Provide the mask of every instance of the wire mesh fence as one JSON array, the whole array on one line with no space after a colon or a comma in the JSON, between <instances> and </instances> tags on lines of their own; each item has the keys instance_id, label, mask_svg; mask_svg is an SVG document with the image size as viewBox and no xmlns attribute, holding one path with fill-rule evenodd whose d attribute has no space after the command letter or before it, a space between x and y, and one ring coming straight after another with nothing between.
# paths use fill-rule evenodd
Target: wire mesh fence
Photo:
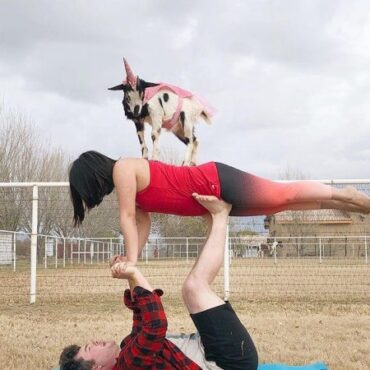
<instances>
[{"instance_id":1,"label":"wire mesh fence","mask_svg":"<svg viewBox=\"0 0 370 370\"><path fill-rule=\"evenodd\" d=\"M365 300L370 298L370 270L368 262L368 236L333 237L294 237L270 238L266 236L251 237L230 237L228 241L230 252L228 275L231 298L248 299L263 299L356 300ZM113 255L124 253L124 242L119 238L65 238L39 234L37 240L36 295L38 301L46 301L73 300L73 296L86 296L86 300L101 295L105 296L118 291L123 284L109 277L108 261ZM156 286L161 287L172 295L180 295L181 284L202 249L205 238L178 238L150 238L139 259L139 265L146 275ZM0 231L0 250L7 251L1 254L0 271L0 303L25 303L29 301L31 281L30 234ZM222 269L213 287L220 294L224 294L225 273Z\"/></svg>"},{"instance_id":2,"label":"wire mesh fence","mask_svg":"<svg viewBox=\"0 0 370 370\"><path fill-rule=\"evenodd\" d=\"M23 302L48 301L56 302L60 299L72 299L77 295L90 299L115 293L122 284L111 278L107 264L112 255L124 253L124 242L119 235L119 219L117 199L114 193L105 199L100 206L90 212L81 229L74 229L71 220L73 212L69 196L68 183L0 184L0 229L15 231L0 231L0 303ZM231 218L228 243L230 257L214 284L214 289L222 295L228 289L231 297L254 299L313 299L368 300L370 296L370 273L368 261L368 249L370 230L369 216L340 215L339 219L332 218L324 222L321 218L303 217L268 220L264 217ZM155 285L165 288L170 294L179 295L182 283L201 250L205 238L193 237L180 237L162 238L153 224L154 236L149 239L139 259L139 263L145 274ZM351 184L370 195L370 180L345 181L341 183L335 180L325 182L341 187ZM191 230L183 230L183 233L191 234ZM337 230L331 226L336 223Z\"/></svg>"}]
</instances>

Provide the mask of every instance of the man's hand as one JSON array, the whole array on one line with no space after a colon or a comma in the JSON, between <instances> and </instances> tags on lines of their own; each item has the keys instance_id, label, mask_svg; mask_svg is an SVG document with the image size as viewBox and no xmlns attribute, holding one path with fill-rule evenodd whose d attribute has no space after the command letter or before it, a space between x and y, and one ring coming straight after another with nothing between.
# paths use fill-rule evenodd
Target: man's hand
<instances>
[{"instance_id":1,"label":"man's hand","mask_svg":"<svg viewBox=\"0 0 370 370\"><path fill-rule=\"evenodd\" d=\"M133 280L138 271L137 267L136 267L130 262L116 262L111 268L112 277L114 278L121 279Z\"/></svg>"}]
</instances>

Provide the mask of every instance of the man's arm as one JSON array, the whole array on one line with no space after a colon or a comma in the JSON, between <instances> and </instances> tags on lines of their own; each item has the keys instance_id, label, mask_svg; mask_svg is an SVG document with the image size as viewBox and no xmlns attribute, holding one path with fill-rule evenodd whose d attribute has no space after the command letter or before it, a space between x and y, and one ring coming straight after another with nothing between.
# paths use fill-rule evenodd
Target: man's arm
<instances>
[{"instance_id":1,"label":"man's arm","mask_svg":"<svg viewBox=\"0 0 370 370\"><path fill-rule=\"evenodd\" d=\"M137 267L125 261L121 261L118 255L117 262L111 266L112 278L125 279L128 281L131 292L133 295L133 291L136 286L139 286L147 290L152 291L153 289L150 284Z\"/></svg>"},{"instance_id":2,"label":"man's arm","mask_svg":"<svg viewBox=\"0 0 370 370\"><path fill-rule=\"evenodd\" d=\"M141 318L141 328L127 345L123 348L118 361L118 369L123 368L138 369L155 364L156 360L155 354L162 349L167 329L167 319L160 298L162 291L154 291L150 284L136 267L125 263L116 263L111 269L113 278L119 278L128 280L131 292L131 299L134 309Z\"/></svg>"}]
</instances>

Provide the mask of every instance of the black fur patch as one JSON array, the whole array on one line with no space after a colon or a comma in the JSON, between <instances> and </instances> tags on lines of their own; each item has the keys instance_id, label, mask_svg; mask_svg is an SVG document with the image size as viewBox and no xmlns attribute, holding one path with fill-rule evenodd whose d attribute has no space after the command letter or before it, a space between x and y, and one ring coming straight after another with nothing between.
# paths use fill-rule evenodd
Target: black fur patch
<instances>
[{"instance_id":1,"label":"black fur patch","mask_svg":"<svg viewBox=\"0 0 370 370\"><path fill-rule=\"evenodd\" d=\"M163 106L162 99L159 97L158 99L160 104L163 110Z\"/></svg>"},{"instance_id":2,"label":"black fur patch","mask_svg":"<svg viewBox=\"0 0 370 370\"><path fill-rule=\"evenodd\" d=\"M186 112L182 111L180 113L180 121L182 125L182 126L184 130L185 120L185 113Z\"/></svg>"},{"instance_id":3,"label":"black fur patch","mask_svg":"<svg viewBox=\"0 0 370 370\"><path fill-rule=\"evenodd\" d=\"M143 105L141 110L140 117L142 119L148 116L149 116L148 105L147 103Z\"/></svg>"},{"instance_id":4,"label":"black fur patch","mask_svg":"<svg viewBox=\"0 0 370 370\"><path fill-rule=\"evenodd\" d=\"M134 120L134 123L136 127L137 132L145 130L144 129L144 123L140 121L136 120Z\"/></svg>"},{"instance_id":5,"label":"black fur patch","mask_svg":"<svg viewBox=\"0 0 370 370\"><path fill-rule=\"evenodd\" d=\"M183 141L186 145L188 145L190 141L190 139L186 137L185 137Z\"/></svg>"},{"instance_id":6,"label":"black fur patch","mask_svg":"<svg viewBox=\"0 0 370 370\"><path fill-rule=\"evenodd\" d=\"M138 91L142 93L145 89L149 87L153 87L159 85L158 83L154 83L148 82L139 78L137 78L137 85L136 87Z\"/></svg>"},{"instance_id":7,"label":"black fur patch","mask_svg":"<svg viewBox=\"0 0 370 370\"><path fill-rule=\"evenodd\" d=\"M168 93L164 93L163 96L164 101L167 102L168 102L169 98L169 97Z\"/></svg>"},{"instance_id":8,"label":"black fur patch","mask_svg":"<svg viewBox=\"0 0 370 370\"><path fill-rule=\"evenodd\" d=\"M188 139L186 140L185 138L179 135L175 134L178 139L183 143L187 145L187 141L188 140L189 142L189 139Z\"/></svg>"},{"instance_id":9,"label":"black fur patch","mask_svg":"<svg viewBox=\"0 0 370 370\"><path fill-rule=\"evenodd\" d=\"M140 135L138 134L139 143L142 144L143 142L143 141Z\"/></svg>"},{"instance_id":10,"label":"black fur patch","mask_svg":"<svg viewBox=\"0 0 370 370\"><path fill-rule=\"evenodd\" d=\"M128 92L133 91L133 89L130 84L127 84L123 85L123 90L124 92Z\"/></svg>"},{"instance_id":11,"label":"black fur patch","mask_svg":"<svg viewBox=\"0 0 370 370\"><path fill-rule=\"evenodd\" d=\"M151 136L152 141L154 142L156 138L156 137L153 133Z\"/></svg>"},{"instance_id":12,"label":"black fur patch","mask_svg":"<svg viewBox=\"0 0 370 370\"><path fill-rule=\"evenodd\" d=\"M130 109L129 105L124 99L122 102L125 114L127 118L133 120L134 118L134 116Z\"/></svg>"}]
</instances>

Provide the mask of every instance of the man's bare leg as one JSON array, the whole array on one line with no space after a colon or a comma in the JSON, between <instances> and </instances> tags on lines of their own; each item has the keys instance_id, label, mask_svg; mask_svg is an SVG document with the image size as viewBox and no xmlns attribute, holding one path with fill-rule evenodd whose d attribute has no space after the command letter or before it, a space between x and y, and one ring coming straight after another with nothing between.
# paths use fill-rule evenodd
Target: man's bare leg
<instances>
[{"instance_id":1,"label":"man's bare leg","mask_svg":"<svg viewBox=\"0 0 370 370\"><path fill-rule=\"evenodd\" d=\"M228 218L231 207L232 206L213 196L202 196L194 193L194 198L203 206L209 210L212 218L212 223L210 233L201 253L193 268L187 277L183 285L182 292L184 301L190 313L193 314L224 304L224 301L213 292L210 286L222 266L223 262L224 251Z\"/></svg>"}]
</instances>

